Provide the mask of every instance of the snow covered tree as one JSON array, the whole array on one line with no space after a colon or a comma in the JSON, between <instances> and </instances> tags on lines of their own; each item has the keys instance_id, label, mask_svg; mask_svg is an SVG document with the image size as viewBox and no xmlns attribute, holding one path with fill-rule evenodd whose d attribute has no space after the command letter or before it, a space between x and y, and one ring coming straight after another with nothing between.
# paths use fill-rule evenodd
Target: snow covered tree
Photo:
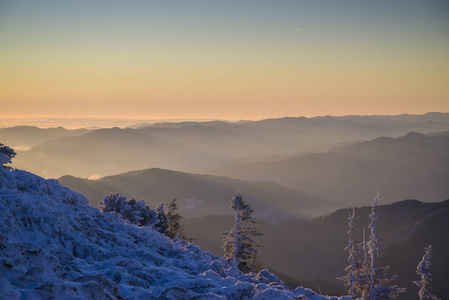
<instances>
[{"instance_id":1,"label":"snow covered tree","mask_svg":"<svg viewBox=\"0 0 449 300\"><path fill-rule=\"evenodd\" d=\"M431 272L430 267L432 265L430 261L432 249L431 245L425 248L425 253L417 267L416 273L421 276L421 280L413 282L420 288L419 295L421 300L425 299L442 300L436 296L431 294L430 282L432 281L432 277L433 273Z\"/></svg>"},{"instance_id":2,"label":"snow covered tree","mask_svg":"<svg viewBox=\"0 0 449 300\"><path fill-rule=\"evenodd\" d=\"M349 213L349 219L348 217L349 222L348 239L348 245L345 249L349 255L348 257L349 265L345 270L347 271L347 275L343 277L337 278L344 282L346 287L350 287L348 291L354 300L354 286L357 281L356 273L357 275L360 268L360 264L357 258L357 256L360 250L357 244L354 240L354 236L355 232L354 227L355 221L358 217L355 216L355 209L354 207L352 213L353 214Z\"/></svg>"},{"instance_id":3,"label":"snow covered tree","mask_svg":"<svg viewBox=\"0 0 449 300\"><path fill-rule=\"evenodd\" d=\"M171 238L180 238L191 243L195 239L189 238L182 234L183 225L180 222L182 217L177 211L176 198L173 197L166 210L163 202L156 209L152 209L148 206L146 206L144 200L139 201L133 198L129 200L124 195L112 194L105 197L100 206L103 213L116 213L120 214L122 218L138 226L146 226Z\"/></svg>"},{"instance_id":4,"label":"snow covered tree","mask_svg":"<svg viewBox=\"0 0 449 300\"><path fill-rule=\"evenodd\" d=\"M176 212L178 208L177 209L176 197L172 197L169 204L168 203L167 208L165 212L167 222L167 226L166 235L169 237L173 239L178 238L182 238L183 236L182 232L183 230L183 226L181 223L182 218L183 218L180 214Z\"/></svg>"},{"instance_id":5,"label":"snow covered tree","mask_svg":"<svg viewBox=\"0 0 449 300\"><path fill-rule=\"evenodd\" d=\"M8 170L9 170L12 168L8 166L5 166L5 164L11 164L12 162L12 157L13 159L16 155L16 152L11 148L1 143L0 144L0 165L4 168Z\"/></svg>"},{"instance_id":6,"label":"snow covered tree","mask_svg":"<svg viewBox=\"0 0 449 300\"><path fill-rule=\"evenodd\" d=\"M396 285L388 285L398 276L394 275L391 275L387 273L389 270L389 266L384 267L376 268L373 273L378 277L374 279L375 285L372 294L372 299L381 300L385 300L396 299L400 293L404 292L407 288L401 288Z\"/></svg>"},{"instance_id":7,"label":"snow covered tree","mask_svg":"<svg viewBox=\"0 0 449 300\"><path fill-rule=\"evenodd\" d=\"M168 226L167 223L167 219L165 214L164 203L161 203L156 209L156 215L153 227L154 229L155 230L166 235Z\"/></svg>"},{"instance_id":8,"label":"snow covered tree","mask_svg":"<svg viewBox=\"0 0 449 300\"><path fill-rule=\"evenodd\" d=\"M100 204L100 209L101 209L103 213L109 213L113 212L118 213L120 214L122 210L123 210L125 205L127 205L127 200L126 196L121 195L117 194L111 194L105 197L101 203Z\"/></svg>"},{"instance_id":9,"label":"snow covered tree","mask_svg":"<svg viewBox=\"0 0 449 300\"><path fill-rule=\"evenodd\" d=\"M229 260L234 261L242 272L249 272L253 271L251 263L257 257L259 244L252 237L256 237L263 235L257 231L256 223L252 218L253 209L250 205L245 203L241 194L237 192L230 201L230 206L235 212L234 226L230 232L222 232L225 237L223 248L225 252L225 258ZM248 223L253 225L243 225Z\"/></svg>"},{"instance_id":10,"label":"snow covered tree","mask_svg":"<svg viewBox=\"0 0 449 300\"><path fill-rule=\"evenodd\" d=\"M380 197L379 191L376 196L371 203L371 212L369 216L371 222L368 227L371 231L370 239L368 243L370 254L370 265L371 263L370 272L370 288L371 294L370 299L373 300L373 294L374 274L374 256L375 252L379 257L381 254L379 244L381 242L381 238L374 234L374 230L376 227L375 223L378 217L377 213L374 211L377 205Z\"/></svg>"},{"instance_id":11,"label":"snow covered tree","mask_svg":"<svg viewBox=\"0 0 449 300\"><path fill-rule=\"evenodd\" d=\"M356 283L354 287L355 293L361 295L362 300L370 300L370 273L371 263L368 244L367 245L366 239L365 228L363 228L363 242L359 246L363 251L364 260L357 270L356 275Z\"/></svg>"},{"instance_id":12,"label":"snow covered tree","mask_svg":"<svg viewBox=\"0 0 449 300\"><path fill-rule=\"evenodd\" d=\"M353 231L353 225L355 213L350 214L349 219L350 228L348 232L350 241L347 249L350 253L348 260L354 262L345 269L349 272L346 276L341 278L349 287L352 282L352 290L351 297L354 298L357 294L363 300L395 299L400 293L405 291L405 288L400 288L396 285L389 285L397 276L388 274L389 266L374 268L374 255L381 256L382 253L379 246L382 239L375 234L376 223L378 216L375 210L380 199L380 194L378 193L371 203L370 223L368 227L371 230L368 243L365 238L365 229L363 229L363 243L353 246L354 241L351 242ZM357 257L354 258L354 253L356 257L359 253L363 255L363 261L361 264Z\"/></svg>"},{"instance_id":13,"label":"snow covered tree","mask_svg":"<svg viewBox=\"0 0 449 300\"><path fill-rule=\"evenodd\" d=\"M128 201L127 205L124 205L121 214L123 218L129 220L130 222L139 226L143 226L142 222L141 221L143 220L143 216L145 213L146 209L144 200L137 201L137 200L133 198Z\"/></svg>"},{"instance_id":14,"label":"snow covered tree","mask_svg":"<svg viewBox=\"0 0 449 300\"><path fill-rule=\"evenodd\" d=\"M376 223L378 216L375 210L380 200L380 195L379 191L373 199L371 203L370 223L368 227L371 230L370 239L367 245L369 250L369 256L370 272L369 276L370 282L370 300L385 300L394 299L398 297L400 293L405 291L405 288L401 288L396 285L387 285L396 278L396 276L388 274L389 267L374 268L374 258L375 254L379 257L382 253L378 244L383 240L375 234L374 230L376 227Z\"/></svg>"},{"instance_id":15,"label":"snow covered tree","mask_svg":"<svg viewBox=\"0 0 449 300\"><path fill-rule=\"evenodd\" d=\"M122 218L127 220L133 224L140 226L146 226L145 222L148 222L148 219L151 219L151 214L145 204L144 200L138 201L133 198L128 201L128 200L125 196L117 194L112 194L105 197L103 201L101 206L103 213L107 213L114 212L120 214Z\"/></svg>"}]
</instances>

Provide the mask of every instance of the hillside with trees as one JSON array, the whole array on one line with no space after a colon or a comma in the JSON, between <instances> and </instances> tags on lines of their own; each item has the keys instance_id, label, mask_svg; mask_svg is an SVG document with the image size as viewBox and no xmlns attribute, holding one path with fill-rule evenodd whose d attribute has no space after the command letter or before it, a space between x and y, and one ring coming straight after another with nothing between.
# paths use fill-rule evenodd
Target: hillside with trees
<instances>
[{"instance_id":1,"label":"hillside with trees","mask_svg":"<svg viewBox=\"0 0 449 300\"><path fill-rule=\"evenodd\" d=\"M274 183L246 181L216 176L192 174L160 169L146 169L117 175L104 177L97 180L90 180L69 176L65 176L58 179L61 184L81 193L90 199L92 206L97 207L106 194L114 193L146 200L148 204L154 206L167 201L173 196L177 196L180 213L187 218L198 217L213 214L229 214L228 201L239 187L245 193L245 197L255 208L255 217L275 222L286 219L305 218L322 215L330 212L339 207L330 201L294 189L286 188Z\"/></svg>"},{"instance_id":2,"label":"hillside with trees","mask_svg":"<svg viewBox=\"0 0 449 300\"><path fill-rule=\"evenodd\" d=\"M0 168L0 262L0 291L2 299L90 299L94 300L109 299L195 299L201 298L214 299L291 299L330 300L329 296L321 296L309 289L301 288L291 290L273 274L266 270L247 274L242 273L233 262L204 251L195 245L180 239L173 240L148 226L129 222L137 220L131 211L141 211L141 205L113 195L105 203L106 211L91 207L87 198L62 186L55 180L47 180L25 171L5 168L2 161ZM127 206L128 219L123 218L116 209Z\"/></svg>"},{"instance_id":3,"label":"hillside with trees","mask_svg":"<svg viewBox=\"0 0 449 300\"><path fill-rule=\"evenodd\" d=\"M264 235L259 240L264 246L261 250L263 263L293 287L299 285L308 286L327 294L346 294L347 290L337 278L345 275L348 253L344 250L348 243L348 214L353 209L341 209L328 215L310 220L295 220L273 224L262 221L258 228ZM432 284L434 294L444 299L449 297L449 290L446 284L449 267L446 255L449 251L449 200L438 203L425 203L414 200L408 200L388 205L381 204L376 209L378 216L376 227L377 235L383 238L381 249L384 255L377 260L378 266L390 266L390 273L398 276L394 283L407 289L398 299L415 299L419 290L412 282L420 279L415 270L423 255L424 248L429 245L433 246L432 269L434 274ZM214 253L222 253L220 233L232 224L233 216L210 216L186 221L186 234L198 237L197 244L204 249L210 250ZM362 232L365 227L368 241L368 231L370 207L355 207L355 215L359 217L354 226L354 240L359 243L363 241Z\"/></svg>"}]
</instances>

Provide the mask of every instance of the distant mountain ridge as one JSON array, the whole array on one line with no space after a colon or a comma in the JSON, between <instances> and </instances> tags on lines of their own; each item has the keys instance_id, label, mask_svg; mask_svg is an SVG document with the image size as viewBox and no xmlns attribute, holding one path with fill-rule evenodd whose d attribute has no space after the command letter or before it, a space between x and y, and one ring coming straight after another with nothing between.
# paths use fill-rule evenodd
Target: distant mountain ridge
<instances>
[{"instance_id":1,"label":"distant mountain ridge","mask_svg":"<svg viewBox=\"0 0 449 300\"><path fill-rule=\"evenodd\" d=\"M77 136L85 134L91 130L84 129L68 130L62 127L48 128L44 129L33 126L15 126L17 127L0 128L0 141L4 144L6 144L18 150L26 150L39 144L63 137L73 136Z\"/></svg>"},{"instance_id":2,"label":"distant mountain ridge","mask_svg":"<svg viewBox=\"0 0 449 300\"><path fill-rule=\"evenodd\" d=\"M426 202L443 200L449 198L449 135L445 133L427 135L413 132L399 138L382 137L369 141L351 144L322 153L307 154L276 161L258 162L230 165L211 171L213 173L245 180L273 181L290 188L294 188L348 205L358 205L380 188L388 203L410 198L419 198Z\"/></svg>"},{"instance_id":3,"label":"distant mountain ridge","mask_svg":"<svg viewBox=\"0 0 449 300\"><path fill-rule=\"evenodd\" d=\"M189 218L215 214L223 214L228 215L232 213L229 207L229 201L234 193L240 190L246 199L255 209L255 216L273 222L286 219L307 218L324 214L333 210L335 206L332 202L294 189L286 188L274 183L264 182L253 182L209 175L199 175L160 169L147 169L117 175L104 177L98 180L90 180L78 178L71 176L64 176L58 179L61 184L81 193L90 199L93 206L98 206L100 202L106 195L117 192L126 196L146 200L147 205L154 207L161 202L167 202L171 196L177 196L180 210L185 217Z\"/></svg>"},{"instance_id":4,"label":"distant mountain ridge","mask_svg":"<svg viewBox=\"0 0 449 300\"><path fill-rule=\"evenodd\" d=\"M312 151L317 148L324 149L333 147L330 145L345 143L356 140L368 140L381 136L396 137L412 131L427 133L449 130L448 114L427 114L412 116L357 116L335 117L329 116L309 118L302 117L296 118L290 117L257 121L244 121L232 123L219 121L200 122L164 123L135 129L127 128L100 129L80 136L62 138L42 143L25 152L16 160L15 165L20 168L26 168L48 177L58 177L68 173L75 176L88 177L95 175L103 176L150 167L187 171L204 171L224 164L230 161L255 156L290 155Z\"/></svg>"}]
</instances>

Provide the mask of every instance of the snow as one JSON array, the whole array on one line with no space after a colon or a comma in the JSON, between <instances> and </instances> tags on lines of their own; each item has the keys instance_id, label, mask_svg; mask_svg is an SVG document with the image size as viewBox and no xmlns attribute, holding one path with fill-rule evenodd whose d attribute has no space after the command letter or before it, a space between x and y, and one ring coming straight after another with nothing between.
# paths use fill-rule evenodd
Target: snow
<instances>
[{"instance_id":1,"label":"snow","mask_svg":"<svg viewBox=\"0 0 449 300\"><path fill-rule=\"evenodd\" d=\"M122 219L119 214L111 213L102 214L97 208L90 207L85 197L62 186L55 180L46 180L25 171L0 169L0 293L4 299L190 299L306 299L314 300L335 299L351 299L347 297L338 298L319 295L308 289L302 288L290 290L274 275L265 270L258 273L243 274L232 264L208 251L205 252L193 244L177 239L173 241L165 236L146 227L138 227Z\"/></svg>"}]
</instances>

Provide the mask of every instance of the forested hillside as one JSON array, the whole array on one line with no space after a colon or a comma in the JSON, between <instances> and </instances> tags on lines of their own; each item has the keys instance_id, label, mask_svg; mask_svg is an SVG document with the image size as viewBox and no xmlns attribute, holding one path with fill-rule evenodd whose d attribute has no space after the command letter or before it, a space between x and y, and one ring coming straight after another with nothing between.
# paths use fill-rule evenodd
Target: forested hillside
<instances>
[{"instance_id":1,"label":"forested hillside","mask_svg":"<svg viewBox=\"0 0 449 300\"><path fill-rule=\"evenodd\" d=\"M320 288L323 293L333 294L346 291L336 277L344 276L348 253L344 249L348 242L347 232L348 228L348 213L351 209L341 209L331 214L311 220L304 220L281 222L277 224L261 223L258 228L265 234L261 239L264 246L262 250L265 266L269 268L294 285L312 284L314 289ZM439 203L424 203L414 200L407 200L389 205L380 205L377 210L379 217L377 224L377 234L385 240L380 244L385 254L378 260L379 266L387 265L391 266L391 274L399 275L395 283L408 289L399 299L415 299L418 289L412 282L417 279L416 267L424 252L424 248L431 244L434 250L432 259L434 274L433 288L435 293L444 299L449 297L449 289L446 284L449 267L449 262L446 255L449 251L449 200ZM217 254L222 253L220 232L227 230L232 223L232 217L211 216L198 219L187 220L185 229L188 235L198 237L197 243L204 249L210 250ZM362 231L366 228L366 238L368 238L369 207L356 208L356 214L359 218L356 222L356 240L362 243Z\"/></svg>"},{"instance_id":2,"label":"forested hillside","mask_svg":"<svg viewBox=\"0 0 449 300\"><path fill-rule=\"evenodd\" d=\"M307 218L322 215L331 211L338 207L330 201L294 189L286 188L276 183L246 181L216 176L192 174L160 169L148 169L111 176L104 177L98 180L88 180L65 175L57 180L62 184L90 198L92 206L97 207L106 195L113 193L119 193L129 197L133 197L146 200L148 204L155 206L162 202L168 201L171 196L177 196L181 213L187 218L198 217L213 214L230 214L228 201L238 189L244 191L245 198L252 203L256 210L255 215L259 218L275 222L288 219Z\"/></svg>"}]
</instances>

